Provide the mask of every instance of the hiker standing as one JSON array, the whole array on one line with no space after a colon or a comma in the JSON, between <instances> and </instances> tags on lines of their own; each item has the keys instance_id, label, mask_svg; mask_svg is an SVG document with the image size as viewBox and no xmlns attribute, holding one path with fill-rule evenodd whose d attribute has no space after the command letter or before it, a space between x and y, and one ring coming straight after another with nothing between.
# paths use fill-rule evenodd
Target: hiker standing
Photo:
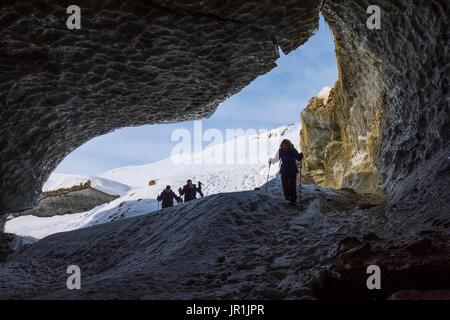
<instances>
[{"instance_id":1,"label":"hiker standing","mask_svg":"<svg viewBox=\"0 0 450 320\"><path fill-rule=\"evenodd\" d=\"M183 200L172 191L170 186L166 186L166 187L162 192L157 198L158 202L162 200L162 208L173 207L173 199L176 199L179 204Z\"/></svg>"},{"instance_id":2,"label":"hiker standing","mask_svg":"<svg viewBox=\"0 0 450 320\"><path fill-rule=\"evenodd\" d=\"M201 190L201 186L202 184L199 180L198 184L198 188L195 184L192 184L192 180L188 179L190 180L187 180L187 184L178 190L181 197L182 196L184 195L184 200L185 202L196 199L196 196L197 192L199 193L202 198L204 195Z\"/></svg>"},{"instance_id":3,"label":"hiker standing","mask_svg":"<svg viewBox=\"0 0 450 320\"><path fill-rule=\"evenodd\" d=\"M280 171L282 183L285 199L291 203L291 204L295 204L297 200L296 186L296 182L298 171L296 160L301 161L303 157L303 154L298 152L290 140L284 139L281 143L278 151L275 157L269 159L269 164L273 164L281 160L281 166Z\"/></svg>"}]
</instances>

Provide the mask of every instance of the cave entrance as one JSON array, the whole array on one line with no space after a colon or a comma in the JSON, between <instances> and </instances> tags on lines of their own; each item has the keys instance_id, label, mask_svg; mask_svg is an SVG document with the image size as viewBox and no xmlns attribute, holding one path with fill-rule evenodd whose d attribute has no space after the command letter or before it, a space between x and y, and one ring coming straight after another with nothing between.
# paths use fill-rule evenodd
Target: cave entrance
<instances>
[{"instance_id":1,"label":"cave entrance","mask_svg":"<svg viewBox=\"0 0 450 320\"><path fill-rule=\"evenodd\" d=\"M69 154L54 171L44 186L44 197L50 197L53 193L61 199L48 204L49 208L36 208L29 212L22 213L7 223L5 231L35 238L41 238L53 233L75 229L159 210L157 195L169 184L177 194L178 187L182 187L188 178L195 183L202 181L205 194L250 190L265 184L268 158L273 157L282 138L289 138L299 150L300 111L307 106L310 98L328 92L338 78L334 39L332 32L321 15L318 30L307 42L296 50L285 56L280 49L276 67L266 74L259 77L238 93L221 103L216 111L210 118L196 121L122 128L90 140ZM241 148L237 143L233 146L235 163L227 163L225 148L224 164L194 163L188 165L182 161L175 164L169 161L173 150L181 140L173 140L174 132L185 131L192 141L189 148L191 154L196 152L195 140L198 135L196 130L200 130L201 144L203 150L212 145L227 144L227 130L234 130L235 137L257 135ZM263 136L270 142L266 152L259 152L256 157L251 156L251 149L246 153L244 161L240 163L239 152ZM52 220L43 218L50 216L49 210L59 213ZM270 177L275 178L277 169L272 167ZM72 204L65 208L65 197ZM74 201L81 201L81 207L74 206ZM87 182L95 191L86 188ZM221 134L224 139L217 139L217 134ZM46 206L44 199L39 206ZM30 213L38 216L21 215Z\"/></svg>"}]
</instances>

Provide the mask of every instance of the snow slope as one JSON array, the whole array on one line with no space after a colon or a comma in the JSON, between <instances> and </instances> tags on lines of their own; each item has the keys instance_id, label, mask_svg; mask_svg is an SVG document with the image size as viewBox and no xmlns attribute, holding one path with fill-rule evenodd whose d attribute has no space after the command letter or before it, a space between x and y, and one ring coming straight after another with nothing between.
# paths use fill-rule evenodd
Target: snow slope
<instances>
[{"instance_id":1,"label":"snow slope","mask_svg":"<svg viewBox=\"0 0 450 320\"><path fill-rule=\"evenodd\" d=\"M208 195L223 192L230 192L254 189L264 183L267 177L267 161L269 157L273 157L277 150L282 139L289 138L294 144L298 144L300 128L299 123L274 129L263 133L243 136L234 139L205 149L201 152L194 154L180 154L152 163L140 166L131 166L114 169L99 176L135 187L146 187L150 178L157 181L157 193L167 185L173 188L183 186L187 179L192 179L195 184L200 180L204 185L204 189ZM208 161L216 160L214 154L224 154L222 163L207 164ZM235 155L233 163L227 164L227 156L232 154L233 150ZM258 146L258 151L250 152L248 145ZM272 178L278 170L274 169L271 174ZM265 145L267 151L263 151Z\"/></svg>"},{"instance_id":2,"label":"snow slope","mask_svg":"<svg viewBox=\"0 0 450 320\"><path fill-rule=\"evenodd\" d=\"M131 166L114 169L96 177L74 175L52 174L44 189L48 190L71 186L90 179L94 187L106 192L117 192L122 196L111 202L97 207L85 212L46 218L31 216L22 216L8 221L5 230L10 233L37 238L42 238L54 233L68 231L108 222L127 217L131 217L149 213L158 210L157 196L167 185L171 185L175 192L186 183L186 179L192 179L195 184L200 180L203 184L203 191L205 195L229 192L252 190L262 185L266 182L268 171L267 159L274 156L282 139L289 138L296 146L299 139L300 124L292 124L261 133L241 136L221 144L214 145L195 154L178 154L160 161L140 166ZM225 160L232 150L236 150L233 163L210 163L213 155L223 153ZM278 171L278 165L271 167L269 179L274 178ZM250 146L258 145L257 152L249 152ZM156 185L148 185L149 180L156 180ZM187 163L190 158L192 164Z\"/></svg>"}]
</instances>

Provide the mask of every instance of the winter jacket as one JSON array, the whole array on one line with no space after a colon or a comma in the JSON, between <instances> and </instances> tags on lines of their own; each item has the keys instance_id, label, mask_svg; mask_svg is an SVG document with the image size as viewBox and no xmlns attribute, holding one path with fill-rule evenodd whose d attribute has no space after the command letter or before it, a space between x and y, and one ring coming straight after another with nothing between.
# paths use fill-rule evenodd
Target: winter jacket
<instances>
[{"instance_id":1,"label":"winter jacket","mask_svg":"<svg viewBox=\"0 0 450 320\"><path fill-rule=\"evenodd\" d=\"M173 207L173 200L174 198L178 201L176 202L181 202L181 198L176 195L173 191L168 192L164 190L157 198L158 202L162 200L162 208Z\"/></svg>"},{"instance_id":2,"label":"winter jacket","mask_svg":"<svg viewBox=\"0 0 450 320\"><path fill-rule=\"evenodd\" d=\"M281 175L286 174L294 174L298 173L298 169L297 167L296 160L300 162L303 158L303 154L298 152L295 148L284 150L286 149L280 148L277 153L275 157L276 158L270 159L272 164L277 162L281 160L281 164L280 173Z\"/></svg>"},{"instance_id":3,"label":"winter jacket","mask_svg":"<svg viewBox=\"0 0 450 320\"><path fill-rule=\"evenodd\" d=\"M197 188L195 184L193 184L191 189L188 185L186 185L181 189L180 187L179 192L180 196L184 195L184 202L196 199L196 193L198 192L201 196L202 197L204 196L201 190L201 186L200 184Z\"/></svg>"}]
</instances>

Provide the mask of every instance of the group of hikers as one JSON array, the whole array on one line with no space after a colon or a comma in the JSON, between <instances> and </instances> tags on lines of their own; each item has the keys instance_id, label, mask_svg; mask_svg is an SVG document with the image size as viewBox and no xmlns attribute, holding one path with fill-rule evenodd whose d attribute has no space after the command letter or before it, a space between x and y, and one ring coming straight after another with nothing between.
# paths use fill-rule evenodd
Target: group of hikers
<instances>
[{"instance_id":1,"label":"group of hikers","mask_svg":"<svg viewBox=\"0 0 450 320\"><path fill-rule=\"evenodd\" d=\"M269 171L270 169L270 165L281 161L280 170L283 191L286 201L293 205L296 203L297 199L296 185L297 175L299 171L296 161L301 161L303 158L303 154L298 152L295 148L292 142L288 139L284 139L281 143L279 148L274 158L269 158ZM182 196L184 195L184 202L190 201L196 199L196 195L198 192L202 198L204 196L201 190L202 183L199 181L197 186L189 179L184 187L178 189L179 195L178 197L172 190L170 186L167 186L157 198L158 202L162 200L162 208L172 207L175 199L178 203L183 202Z\"/></svg>"},{"instance_id":2,"label":"group of hikers","mask_svg":"<svg viewBox=\"0 0 450 320\"><path fill-rule=\"evenodd\" d=\"M157 198L157 202L162 201L162 208L172 207L174 203L174 198L178 203L183 202L182 196L184 195L184 203L195 199L198 192L202 198L204 195L201 190L202 183L198 180L198 187L194 184L193 184L191 179L188 179L186 185L178 189L179 195L178 197L172 190L170 185L167 186Z\"/></svg>"}]
</instances>

